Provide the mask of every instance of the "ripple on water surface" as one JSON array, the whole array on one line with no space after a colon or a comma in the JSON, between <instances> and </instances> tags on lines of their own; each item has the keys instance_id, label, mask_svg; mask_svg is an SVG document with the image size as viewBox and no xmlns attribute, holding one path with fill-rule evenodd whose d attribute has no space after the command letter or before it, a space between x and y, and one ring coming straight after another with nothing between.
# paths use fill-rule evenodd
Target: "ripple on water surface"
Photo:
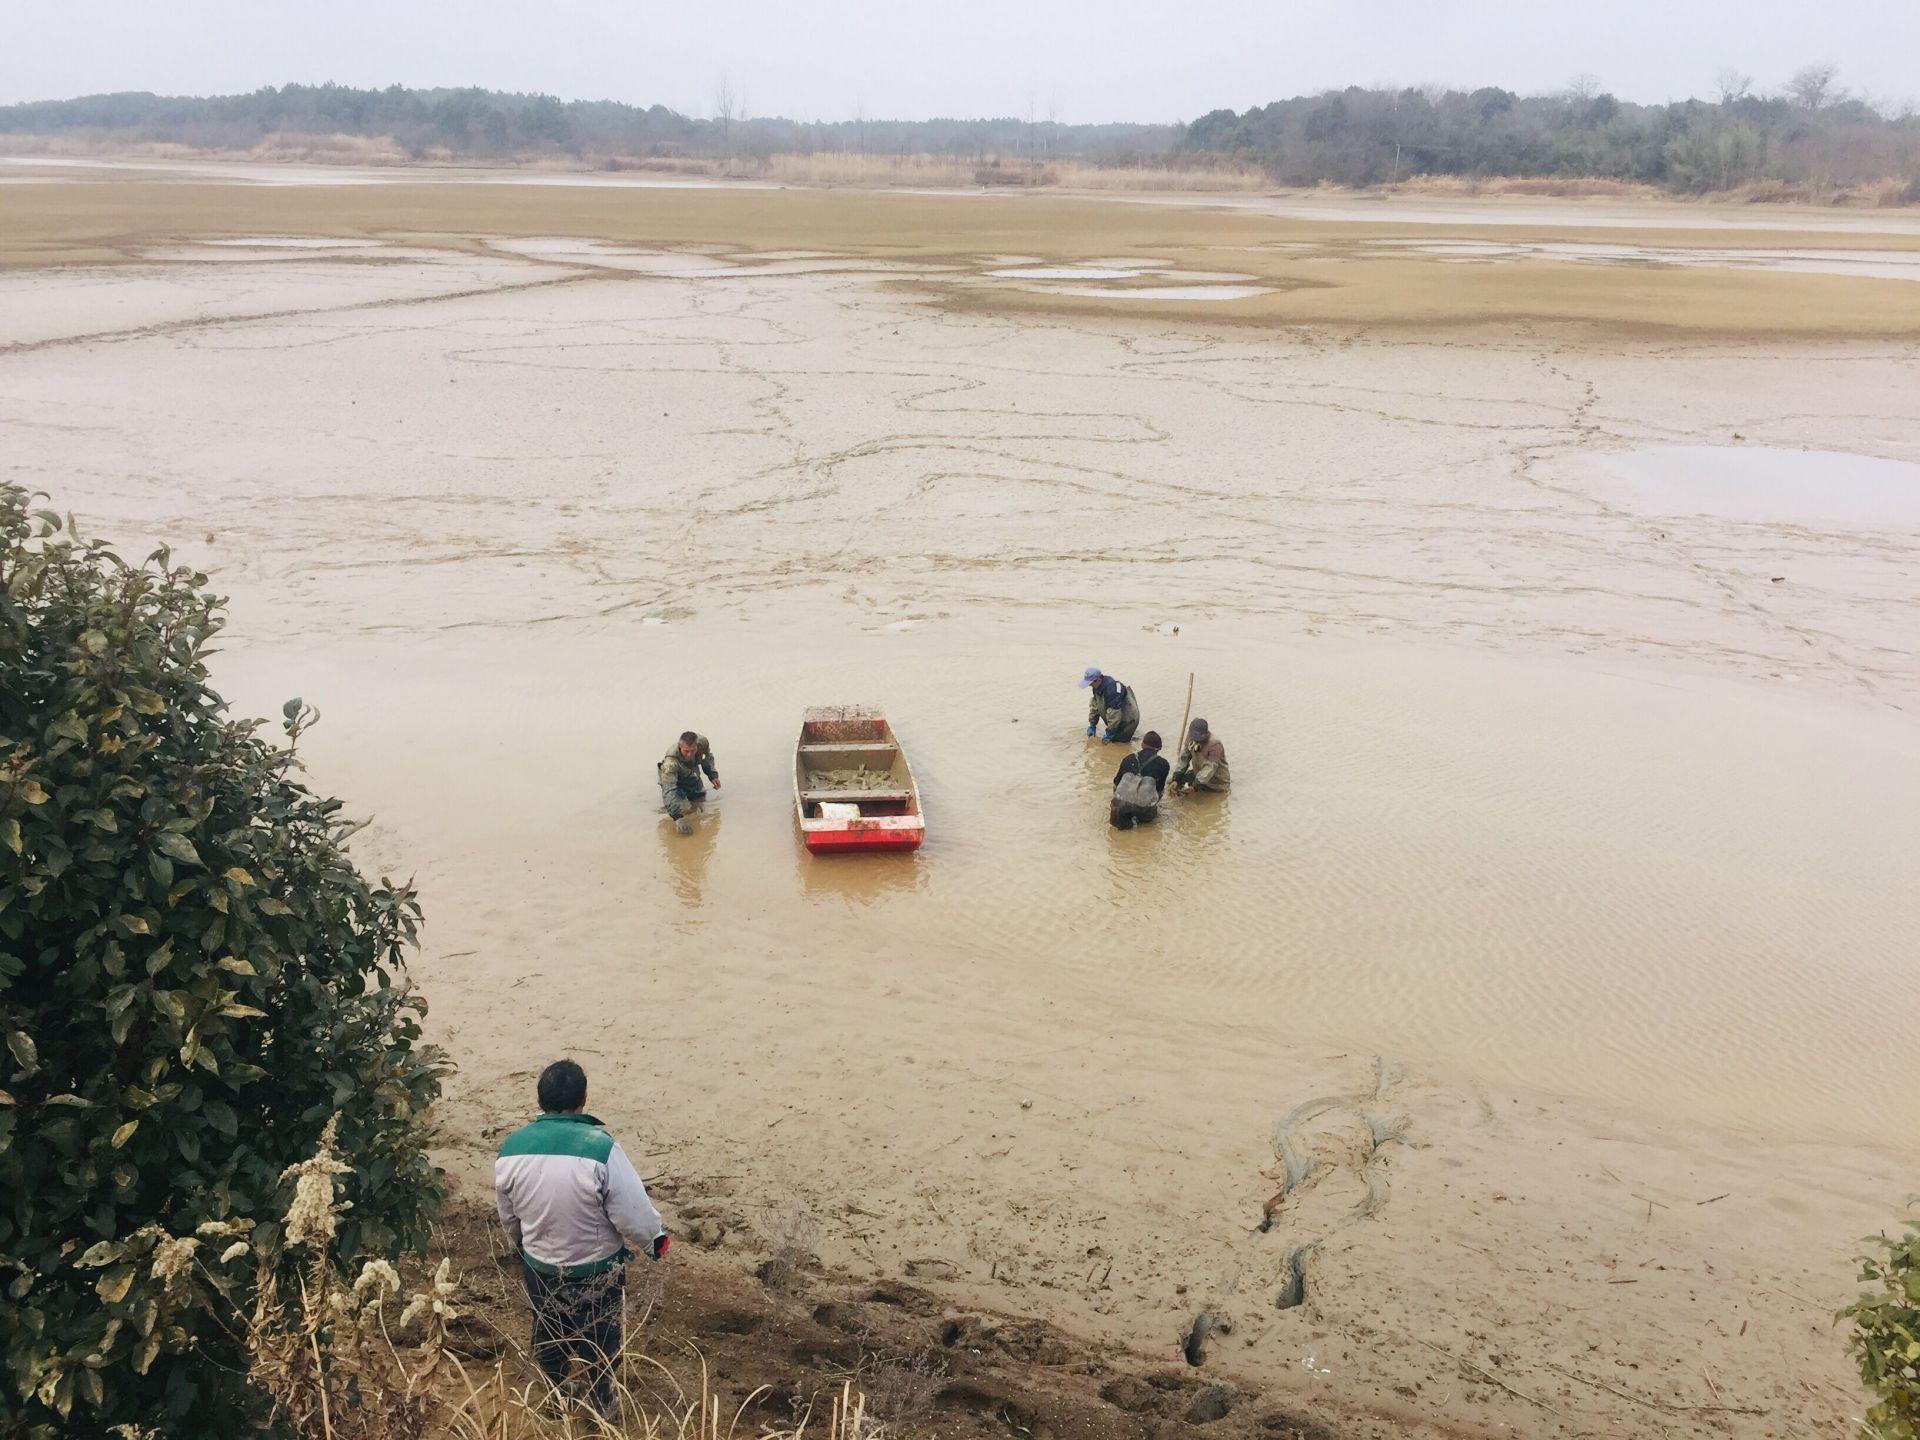
<instances>
[{"instance_id":1,"label":"ripple on water surface","mask_svg":"<svg viewBox=\"0 0 1920 1440\"><path fill-rule=\"evenodd\" d=\"M1888 997L1911 996L1920 914L1911 858L1920 852L1920 744L1897 716L1729 684L1648 682L1574 667L1369 648L1270 643L1256 628L1189 624L1176 636L988 631L931 623L835 638L831 671L822 671L816 636L720 640L697 624L648 629L642 669L678 675L724 742L726 839L711 850L673 850L636 780L640 839L564 832L553 843L619 862L636 888L679 883L690 907L673 921L688 950L657 961L707 965L741 945L771 947L824 987L966 983L1020 1005L1040 996L1088 997L1090 1022L1379 1051L1424 1067L1623 1104L1668 1119L1731 1122L1804 1135L1907 1135L1920 1115L1920 1059L1864 1043L1882 1030ZM917 856L841 862L807 857L796 844L790 810L792 718L808 702L881 698L907 744L927 805L928 840ZM1159 825L1121 834L1106 825L1106 798L1123 748L1085 739L1079 669L1108 664L1140 694L1146 726L1176 732L1189 674L1235 765L1232 794L1171 801ZM435 793L420 826L483 832L503 814L527 818L607 786L605 757L590 745L538 771L507 772L465 812L460 788ZM635 703L581 681L621 663L491 641L489 653L512 693L490 709L549 726L557 693L609 712L588 728L619 732ZM401 695L394 713L408 726L433 702ZM703 857L696 887L679 871L686 856ZM386 752L353 728L357 755Z\"/></svg>"}]
</instances>

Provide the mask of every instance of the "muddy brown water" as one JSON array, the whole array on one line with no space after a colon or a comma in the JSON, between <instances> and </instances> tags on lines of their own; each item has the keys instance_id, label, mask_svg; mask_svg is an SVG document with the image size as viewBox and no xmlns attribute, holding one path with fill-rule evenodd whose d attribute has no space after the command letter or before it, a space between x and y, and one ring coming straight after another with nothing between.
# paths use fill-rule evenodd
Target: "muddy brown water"
<instances>
[{"instance_id":1,"label":"muddy brown water","mask_svg":"<svg viewBox=\"0 0 1920 1440\"><path fill-rule=\"evenodd\" d=\"M525 867L619 877L617 913L645 915L644 965L626 971L605 911L574 893L525 895L531 914L456 971L488 992L531 970L571 975L614 1009L642 1008L651 970L748 945L773 947L797 971L899 986L931 971L998 984L1040 969L1060 988L1119 991L1223 1022L1264 1017L1298 1040L1362 1047L1512 1083L1796 1135L1887 1136L1913 1120L1912 1092L1882 1083L1892 1058L1853 1043L1907 984L1920 897L1907 881L1920 846L1920 755L1903 725L1708 684L1681 686L1478 657L1437 660L1387 644L1299 645L1247 624L1202 624L1174 639L1066 622L1040 647L1007 621L870 633L819 628L681 625L583 638L555 657L545 636L457 640L452 664L424 664L393 640L302 649L299 665L238 656L230 666L260 709L296 685L329 712L311 744L321 778L372 797L392 843L423 836L438 929L482 944L466 906L508 917L501 893ZM791 741L805 703L857 697L882 703L906 744L924 793L929 839L918 857L834 863L801 852L792 828ZM1198 706L1227 741L1236 779L1230 795L1170 802L1158 828L1124 835L1104 826L1106 795L1122 748L1085 740L1075 676L1085 654L1137 686L1148 726L1175 732L1189 665L1201 675ZM711 737L727 788L708 803L697 837L682 844L661 820L651 762L687 724Z\"/></svg>"}]
</instances>

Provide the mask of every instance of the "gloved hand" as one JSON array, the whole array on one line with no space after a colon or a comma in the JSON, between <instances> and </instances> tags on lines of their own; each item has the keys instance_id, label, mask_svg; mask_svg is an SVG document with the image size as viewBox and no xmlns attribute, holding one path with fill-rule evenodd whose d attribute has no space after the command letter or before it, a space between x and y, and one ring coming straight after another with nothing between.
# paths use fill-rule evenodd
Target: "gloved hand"
<instances>
[{"instance_id":1,"label":"gloved hand","mask_svg":"<svg viewBox=\"0 0 1920 1440\"><path fill-rule=\"evenodd\" d=\"M1096 732L1098 722L1090 722L1087 727L1086 731L1086 735L1090 737L1094 736Z\"/></svg>"},{"instance_id":2,"label":"gloved hand","mask_svg":"<svg viewBox=\"0 0 1920 1440\"><path fill-rule=\"evenodd\" d=\"M670 1233L663 1231L655 1238L650 1247L650 1257L657 1262L667 1254L671 1244L671 1237Z\"/></svg>"}]
</instances>

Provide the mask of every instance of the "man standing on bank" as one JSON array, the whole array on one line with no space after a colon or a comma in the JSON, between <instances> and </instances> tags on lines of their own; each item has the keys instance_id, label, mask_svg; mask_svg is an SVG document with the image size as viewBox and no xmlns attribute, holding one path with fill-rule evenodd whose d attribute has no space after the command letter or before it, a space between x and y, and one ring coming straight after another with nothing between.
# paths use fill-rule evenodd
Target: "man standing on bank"
<instances>
[{"instance_id":1,"label":"man standing on bank","mask_svg":"<svg viewBox=\"0 0 1920 1440\"><path fill-rule=\"evenodd\" d=\"M1091 689L1087 735L1092 737L1102 722L1106 725L1105 740L1111 742L1130 741L1138 727L1141 717L1137 700L1131 688L1114 678L1103 674L1097 666L1087 666L1079 686Z\"/></svg>"},{"instance_id":2,"label":"man standing on bank","mask_svg":"<svg viewBox=\"0 0 1920 1440\"><path fill-rule=\"evenodd\" d=\"M617 1423L619 1405L612 1378L621 1347L626 1262L640 1251L659 1261L671 1241L637 1171L600 1121L584 1111L588 1087L582 1067L568 1058L549 1064L537 1080L540 1117L507 1137L494 1164L498 1215L521 1262L522 1279L533 1308L533 1353L536 1361L556 1392L566 1393L571 1366L580 1361L586 1398L600 1416Z\"/></svg>"},{"instance_id":3,"label":"man standing on bank","mask_svg":"<svg viewBox=\"0 0 1920 1440\"><path fill-rule=\"evenodd\" d=\"M691 821L686 817L690 808L704 799L706 792L701 778L703 773L716 789L722 787L708 739L689 729L682 734L657 767L664 808L677 823L681 834L692 834Z\"/></svg>"}]
</instances>

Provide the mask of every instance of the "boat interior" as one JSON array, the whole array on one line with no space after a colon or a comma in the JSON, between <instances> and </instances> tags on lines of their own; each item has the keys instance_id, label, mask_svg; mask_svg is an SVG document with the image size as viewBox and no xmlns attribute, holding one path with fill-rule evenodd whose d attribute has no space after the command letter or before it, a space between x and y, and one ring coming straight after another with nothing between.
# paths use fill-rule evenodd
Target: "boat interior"
<instances>
[{"instance_id":1,"label":"boat interior","mask_svg":"<svg viewBox=\"0 0 1920 1440\"><path fill-rule=\"evenodd\" d=\"M884 720L876 716L848 715L829 719L807 719L796 754L797 788L803 814L810 818L820 818L822 803L857 804L862 817L913 814L914 795L909 771L899 746L891 737Z\"/></svg>"}]
</instances>

